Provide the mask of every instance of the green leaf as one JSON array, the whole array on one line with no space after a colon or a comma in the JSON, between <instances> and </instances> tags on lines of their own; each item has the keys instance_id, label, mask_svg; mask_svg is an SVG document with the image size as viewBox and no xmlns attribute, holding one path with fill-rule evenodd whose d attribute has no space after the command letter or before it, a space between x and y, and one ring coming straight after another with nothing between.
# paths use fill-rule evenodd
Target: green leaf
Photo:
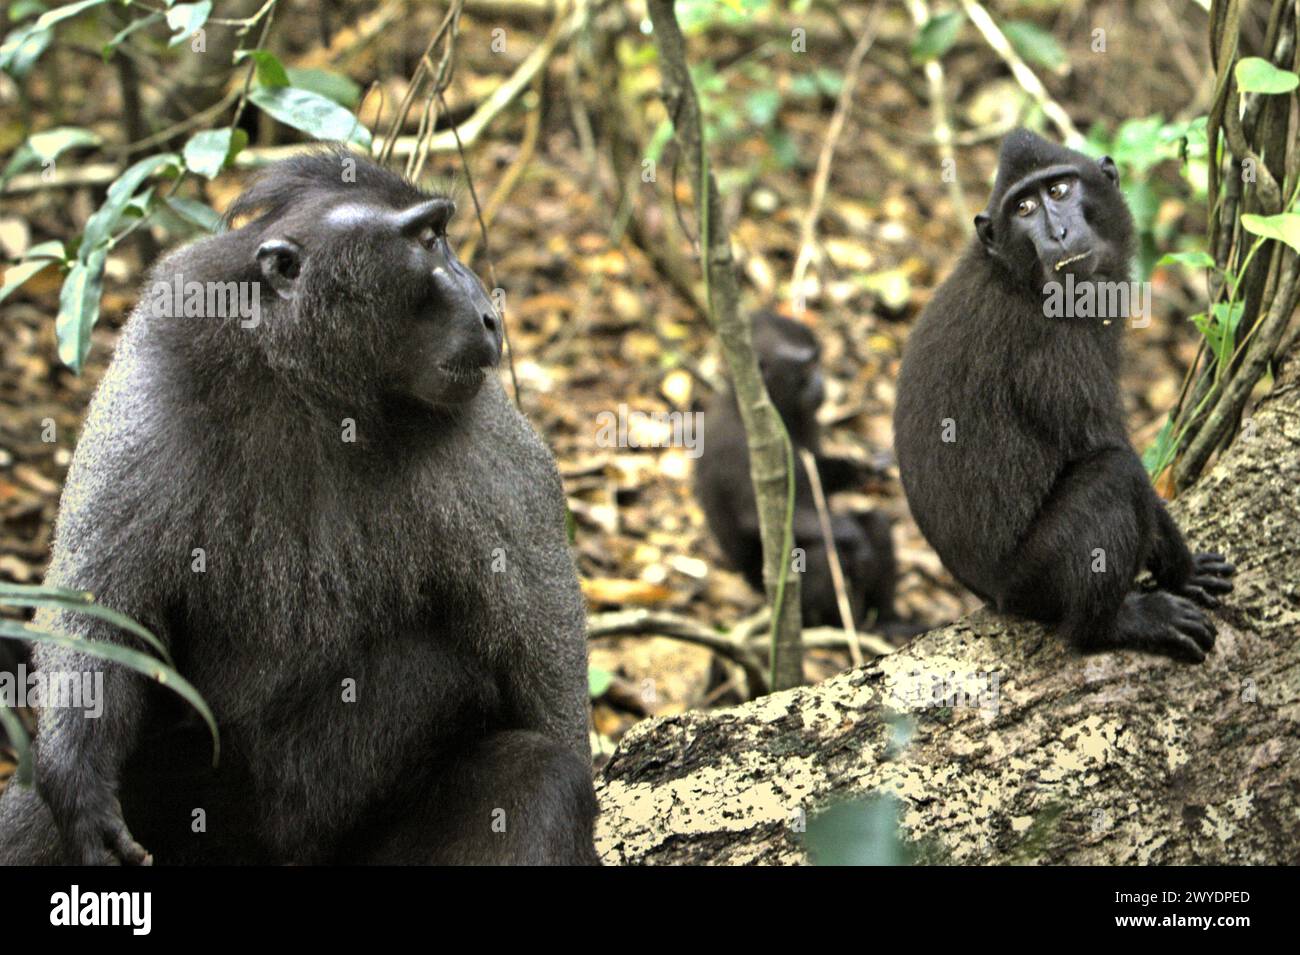
<instances>
[{"instance_id":1,"label":"green leaf","mask_svg":"<svg viewBox=\"0 0 1300 955\"><path fill-rule=\"evenodd\" d=\"M63 598L69 601L83 600L88 592L76 589L45 584L34 585L0 582L0 601L9 596L19 595L24 596L38 596L56 598Z\"/></svg>"},{"instance_id":2,"label":"green leaf","mask_svg":"<svg viewBox=\"0 0 1300 955\"><path fill-rule=\"evenodd\" d=\"M963 14L955 10L935 15L921 27L911 46L911 56L914 62L923 63L942 57L955 43L963 23Z\"/></svg>"},{"instance_id":3,"label":"green leaf","mask_svg":"<svg viewBox=\"0 0 1300 955\"><path fill-rule=\"evenodd\" d=\"M47 161L53 162L65 151L75 148L99 146L101 139L95 132L79 127L57 127L30 136L14 153L0 177L0 185L24 169L43 165Z\"/></svg>"},{"instance_id":4,"label":"green leaf","mask_svg":"<svg viewBox=\"0 0 1300 955\"><path fill-rule=\"evenodd\" d=\"M843 84L843 76L836 70L824 67L820 67L814 71L813 77L821 94L831 98L837 97Z\"/></svg>"},{"instance_id":5,"label":"green leaf","mask_svg":"<svg viewBox=\"0 0 1300 955\"><path fill-rule=\"evenodd\" d=\"M58 23L77 15L87 9L105 4L109 0L81 0L79 1L50 11L42 15L34 24L37 29L46 30Z\"/></svg>"},{"instance_id":6,"label":"green leaf","mask_svg":"<svg viewBox=\"0 0 1300 955\"><path fill-rule=\"evenodd\" d=\"M0 302L4 301L14 291L41 271L55 263L53 260L41 260L29 261L25 260L6 269L3 274L3 282L0 286Z\"/></svg>"},{"instance_id":7,"label":"green leaf","mask_svg":"<svg viewBox=\"0 0 1300 955\"><path fill-rule=\"evenodd\" d=\"M226 156L230 156L230 145L235 131L228 129L222 130L208 130L192 135L181 152L187 169L192 173L197 173L205 179L214 179L226 163Z\"/></svg>"},{"instance_id":8,"label":"green leaf","mask_svg":"<svg viewBox=\"0 0 1300 955\"><path fill-rule=\"evenodd\" d=\"M1205 155L1207 144L1206 132L1209 118L1203 115L1187 121L1177 121L1166 124L1160 129L1160 140L1176 148L1180 153L1184 152L1184 142L1186 145L1186 156Z\"/></svg>"},{"instance_id":9,"label":"green leaf","mask_svg":"<svg viewBox=\"0 0 1300 955\"><path fill-rule=\"evenodd\" d=\"M361 100L362 87L344 75L327 70L287 68L287 83L261 85L288 85L324 96L349 110L354 110Z\"/></svg>"},{"instance_id":10,"label":"green leaf","mask_svg":"<svg viewBox=\"0 0 1300 955\"><path fill-rule=\"evenodd\" d=\"M286 87L290 85L286 70L280 61L273 53L263 50L246 51L237 52L234 62L238 63L248 58L253 59L258 83L264 87Z\"/></svg>"},{"instance_id":11,"label":"green leaf","mask_svg":"<svg viewBox=\"0 0 1300 955\"><path fill-rule=\"evenodd\" d=\"M133 670L170 689L189 703L199 714L208 726L213 740L213 766L219 758L219 736L215 720L209 708L196 689L171 667L140 651L117 644L43 630L31 625L0 619L0 637L56 646L110 661Z\"/></svg>"},{"instance_id":12,"label":"green leaf","mask_svg":"<svg viewBox=\"0 0 1300 955\"><path fill-rule=\"evenodd\" d=\"M900 822L903 806L898 798L888 793L873 793L864 798L831 805L808 820L804 841L811 856L817 865L828 866L907 865L914 861L912 849L903 838Z\"/></svg>"},{"instance_id":13,"label":"green leaf","mask_svg":"<svg viewBox=\"0 0 1300 955\"><path fill-rule=\"evenodd\" d=\"M1239 301L1235 302L1216 302L1210 311L1218 323L1229 331L1234 333L1244 312L1245 302Z\"/></svg>"},{"instance_id":14,"label":"green leaf","mask_svg":"<svg viewBox=\"0 0 1300 955\"><path fill-rule=\"evenodd\" d=\"M1219 302L1212 307L1211 312L1215 320L1215 332L1214 336L1206 335L1211 340L1219 366L1226 367L1236 343L1236 332L1245 311L1245 304L1242 300L1235 302Z\"/></svg>"},{"instance_id":15,"label":"green leaf","mask_svg":"<svg viewBox=\"0 0 1300 955\"><path fill-rule=\"evenodd\" d=\"M1170 462L1176 449L1176 445L1174 441L1174 417L1171 413L1167 418L1164 424L1151 445L1147 447L1142 456L1143 465L1152 479L1156 478L1163 472Z\"/></svg>"},{"instance_id":16,"label":"green leaf","mask_svg":"<svg viewBox=\"0 0 1300 955\"><path fill-rule=\"evenodd\" d=\"M105 201L88 221L83 233L83 239L79 257L84 261L90 253L109 240L113 229L139 187L148 178L164 166L180 164L180 157L172 152L150 156L138 161L121 174L109 187Z\"/></svg>"},{"instance_id":17,"label":"green leaf","mask_svg":"<svg viewBox=\"0 0 1300 955\"><path fill-rule=\"evenodd\" d=\"M38 29L34 24L15 30L8 34L0 45L0 69L17 79L24 79L53 39L53 31L44 29Z\"/></svg>"},{"instance_id":18,"label":"green leaf","mask_svg":"<svg viewBox=\"0 0 1300 955\"><path fill-rule=\"evenodd\" d=\"M108 61L119 46L133 33L140 29L148 27L162 20L164 16L162 12L154 12L145 17L133 21L117 33L101 50L101 54L104 60Z\"/></svg>"},{"instance_id":19,"label":"green leaf","mask_svg":"<svg viewBox=\"0 0 1300 955\"><path fill-rule=\"evenodd\" d=\"M186 166L192 171L210 180L216 177L222 170L247 143L247 134L243 129L233 130L225 128L200 132L190 138L183 149L183 156Z\"/></svg>"},{"instance_id":20,"label":"green leaf","mask_svg":"<svg viewBox=\"0 0 1300 955\"><path fill-rule=\"evenodd\" d=\"M49 608L81 613L100 619L136 635L149 647L156 651L165 661L174 666L170 653L160 639L127 615L97 603L91 593L63 588L49 588L0 582L0 604L11 606L31 608Z\"/></svg>"},{"instance_id":21,"label":"green leaf","mask_svg":"<svg viewBox=\"0 0 1300 955\"><path fill-rule=\"evenodd\" d=\"M1230 303L1226 302L1215 303L1209 315L1200 312L1189 319L1202 334L1210 351L1214 354L1219 370L1224 369L1230 359L1236 343L1235 338L1237 329L1244 314L1245 304L1239 301Z\"/></svg>"},{"instance_id":22,"label":"green leaf","mask_svg":"<svg viewBox=\"0 0 1300 955\"><path fill-rule=\"evenodd\" d=\"M908 273L905 269L897 268L885 270L859 277L856 282L863 288L879 297L886 307L892 310L902 310L910 300L912 288Z\"/></svg>"},{"instance_id":23,"label":"green leaf","mask_svg":"<svg viewBox=\"0 0 1300 955\"><path fill-rule=\"evenodd\" d=\"M1179 155L1177 142L1166 137L1163 117L1156 115L1125 121L1118 129L1110 152L1116 163L1131 170L1135 175L1142 175L1153 166Z\"/></svg>"},{"instance_id":24,"label":"green leaf","mask_svg":"<svg viewBox=\"0 0 1300 955\"><path fill-rule=\"evenodd\" d=\"M170 9L166 15L168 25L174 32L170 40L168 46L173 47L185 42L205 24L212 10L212 0L203 0L197 3L178 4Z\"/></svg>"},{"instance_id":25,"label":"green leaf","mask_svg":"<svg viewBox=\"0 0 1300 955\"><path fill-rule=\"evenodd\" d=\"M588 667L588 680L589 698L596 699L603 695L609 688L613 681L613 674L608 671L594 667Z\"/></svg>"},{"instance_id":26,"label":"green leaf","mask_svg":"<svg viewBox=\"0 0 1300 955\"><path fill-rule=\"evenodd\" d=\"M1300 213L1286 212L1270 216L1263 216L1255 214L1242 214L1240 218L1242 226L1246 231L1259 236L1280 241L1300 252Z\"/></svg>"},{"instance_id":27,"label":"green leaf","mask_svg":"<svg viewBox=\"0 0 1300 955\"><path fill-rule=\"evenodd\" d=\"M73 148L98 146L102 140L98 134L90 130L78 127L58 127L46 131L34 134L27 139L27 144L38 162L57 159L66 150Z\"/></svg>"},{"instance_id":28,"label":"green leaf","mask_svg":"<svg viewBox=\"0 0 1300 955\"><path fill-rule=\"evenodd\" d=\"M796 166L801 157L799 145L784 129L772 128L766 138L778 168L788 170Z\"/></svg>"},{"instance_id":29,"label":"green leaf","mask_svg":"<svg viewBox=\"0 0 1300 955\"><path fill-rule=\"evenodd\" d=\"M1136 181L1120 187L1129 207L1136 227L1139 232L1148 232L1152 229L1159 209L1160 199L1148 181Z\"/></svg>"},{"instance_id":30,"label":"green leaf","mask_svg":"<svg viewBox=\"0 0 1300 955\"><path fill-rule=\"evenodd\" d=\"M1008 40L1019 55L1029 63L1055 70L1059 70L1067 64L1068 56L1052 34L1032 22L1017 20L1004 23L1002 29Z\"/></svg>"},{"instance_id":31,"label":"green leaf","mask_svg":"<svg viewBox=\"0 0 1300 955\"><path fill-rule=\"evenodd\" d=\"M1239 91L1268 94L1282 94L1290 92L1300 86L1300 77L1295 72L1279 69L1266 60L1258 57L1245 57L1238 62L1234 70L1234 74Z\"/></svg>"},{"instance_id":32,"label":"green leaf","mask_svg":"<svg viewBox=\"0 0 1300 955\"><path fill-rule=\"evenodd\" d=\"M98 318L104 266L107 255L107 246L100 246L85 258L74 263L61 288L59 310L56 320L56 334L60 359L69 367L79 374L89 349L91 329Z\"/></svg>"},{"instance_id":33,"label":"green leaf","mask_svg":"<svg viewBox=\"0 0 1300 955\"><path fill-rule=\"evenodd\" d=\"M154 190L151 186L134 195L123 209L122 220L144 218L150 211Z\"/></svg>"},{"instance_id":34,"label":"green leaf","mask_svg":"<svg viewBox=\"0 0 1300 955\"><path fill-rule=\"evenodd\" d=\"M18 22L24 20L33 15L40 15L48 10L47 5L39 0L17 0L9 7L8 17L11 22Z\"/></svg>"},{"instance_id":35,"label":"green leaf","mask_svg":"<svg viewBox=\"0 0 1300 955\"><path fill-rule=\"evenodd\" d=\"M182 197L173 196L164 198L163 204L185 221L209 233L214 233L220 228L221 216L215 210L203 203Z\"/></svg>"},{"instance_id":36,"label":"green leaf","mask_svg":"<svg viewBox=\"0 0 1300 955\"><path fill-rule=\"evenodd\" d=\"M745 109L751 123L759 127L765 127L771 124L775 118L780 108L782 100L780 91L775 88L757 89L745 98Z\"/></svg>"},{"instance_id":37,"label":"green leaf","mask_svg":"<svg viewBox=\"0 0 1300 955\"><path fill-rule=\"evenodd\" d=\"M791 96L795 98L812 98L820 95L820 89L816 77L812 75L803 74L791 77L789 89Z\"/></svg>"},{"instance_id":38,"label":"green leaf","mask_svg":"<svg viewBox=\"0 0 1300 955\"><path fill-rule=\"evenodd\" d=\"M1211 351L1218 355L1218 346L1219 332L1218 325L1214 325L1209 316L1203 312L1198 312L1188 319L1204 337Z\"/></svg>"},{"instance_id":39,"label":"green leaf","mask_svg":"<svg viewBox=\"0 0 1300 955\"><path fill-rule=\"evenodd\" d=\"M31 785L34 777L33 766L29 738L21 721L15 712L5 705L0 704L0 725L14 750L17 758L17 767L12 781L27 786Z\"/></svg>"},{"instance_id":40,"label":"green leaf","mask_svg":"<svg viewBox=\"0 0 1300 955\"><path fill-rule=\"evenodd\" d=\"M336 140L354 143L363 147L369 147L372 135L351 113L332 101L318 94L289 87L259 87L250 93L250 100L261 109L279 121L320 140Z\"/></svg>"},{"instance_id":41,"label":"green leaf","mask_svg":"<svg viewBox=\"0 0 1300 955\"><path fill-rule=\"evenodd\" d=\"M66 260L67 256L62 242L58 240L50 240L45 242L38 243L27 250L23 257L24 260L44 259L59 262Z\"/></svg>"},{"instance_id":42,"label":"green leaf","mask_svg":"<svg viewBox=\"0 0 1300 955\"><path fill-rule=\"evenodd\" d=\"M1205 251L1191 251L1167 253L1156 262L1156 266L1181 265L1195 269L1215 268L1217 262Z\"/></svg>"}]
</instances>

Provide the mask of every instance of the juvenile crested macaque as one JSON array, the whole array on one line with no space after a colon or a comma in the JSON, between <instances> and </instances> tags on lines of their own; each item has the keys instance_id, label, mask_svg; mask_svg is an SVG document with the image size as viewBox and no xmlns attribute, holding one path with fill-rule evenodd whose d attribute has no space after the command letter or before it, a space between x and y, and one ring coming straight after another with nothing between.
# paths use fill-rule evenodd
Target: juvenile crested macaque
<instances>
[{"instance_id":1,"label":"juvenile crested macaque","mask_svg":"<svg viewBox=\"0 0 1300 955\"><path fill-rule=\"evenodd\" d=\"M824 493L828 495L864 482L870 470L849 459L822 454L816 413L825 398L819 344L807 325L766 311L754 316L754 343L767 390L786 427L795 450L796 493L794 523L794 547L803 549L805 562L801 584L803 626L841 626L841 621L825 544L809 479L798 457L799 448L813 451ZM762 591L762 549L757 505L750 477L747 441L736 398L730 393L716 397L704 415L702 454L697 464L696 495L711 530L729 561L757 591ZM890 520L876 510L861 514L831 514L832 533L856 625L875 620L879 629L901 635L915 633L917 629L899 621L894 607L895 565Z\"/></svg>"},{"instance_id":2,"label":"juvenile crested macaque","mask_svg":"<svg viewBox=\"0 0 1300 955\"><path fill-rule=\"evenodd\" d=\"M1129 315L1088 308L1086 317L1046 307L1062 283L1092 293L1094 303L1120 302L1115 283L1129 283L1133 226L1111 159L1097 161L1020 129L1006 137L989 206L975 218L977 236L931 300L907 342L899 382L895 424L896 448L907 500L922 532L957 579L996 609L1056 625L1066 638L1085 652L1128 647L1200 662L1214 645L1215 626L1199 607L1214 607L1231 588L1232 566L1217 553L1190 553L1127 438L1117 384L1123 327ZM1135 577L1149 569L1154 586L1135 590Z\"/></svg>"},{"instance_id":3,"label":"juvenile crested macaque","mask_svg":"<svg viewBox=\"0 0 1300 955\"><path fill-rule=\"evenodd\" d=\"M11 784L0 801L0 861L8 863L511 863L594 863L584 607L566 537L564 496L552 456L506 396L494 373L503 347L501 321L477 278L456 259L446 236L454 204L350 153L328 149L272 166L228 211L232 227L177 251L158 264L94 399L62 499L49 583L84 590L158 633L216 715L222 738L221 765L212 769L209 737L188 708L137 675L95 659L41 645L35 663L42 671L103 671L103 716L94 720L71 708L41 709L36 743L36 791ZM261 320L239 315L231 300L179 317L167 288L253 288ZM41 612L45 627L106 642L130 639L85 614Z\"/></svg>"}]
</instances>

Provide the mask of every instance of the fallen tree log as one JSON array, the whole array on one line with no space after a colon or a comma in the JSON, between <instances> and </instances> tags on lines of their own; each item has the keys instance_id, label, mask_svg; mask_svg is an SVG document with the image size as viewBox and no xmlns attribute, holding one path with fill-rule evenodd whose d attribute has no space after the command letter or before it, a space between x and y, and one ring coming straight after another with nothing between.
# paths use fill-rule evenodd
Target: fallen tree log
<instances>
[{"instance_id":1,"label":"fallen tree log","mask_svg":"<svg viewBox=\"0 0 1300 955\"><path fill-rule=\"evenodd\" d=\"M597 844L606 864L793 863L808 861L801 833L806 819L839 800L889 792L901 800L900 835L927 861L956 863L1105 864L1300 863L1300 463L1300 361L1292 360L1213 471L1171 505L1193 548L1221 550L1237 565L1236 588L1217 614L1218 645L1203 665L1188 665L1130 651L1081 657L1044 628L982 611L919 638L903 650L814 686L777 693L735 708L640 722L626 735L598 780ZM911 741L900 749L894 744L900 712L912 725Z\"/></svg>"}]
</instances>

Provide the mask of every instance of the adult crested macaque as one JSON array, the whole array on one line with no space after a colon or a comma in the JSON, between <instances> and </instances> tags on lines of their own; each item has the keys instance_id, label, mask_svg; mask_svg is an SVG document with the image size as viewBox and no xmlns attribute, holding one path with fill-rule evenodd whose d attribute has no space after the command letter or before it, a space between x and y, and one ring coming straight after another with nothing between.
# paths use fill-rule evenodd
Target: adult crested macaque
<instances>
[{"instance_id":1,"label":"adult crested macaque","mask_svg":"<svg viewBox=\"0 0 1300 955\"><path fill-rule=\"evenodd\" d=\"M816 458L820 480L827 495L862 483L869 470L848 459L822 454L816 413L825 398L819 344L807 325L767 311L754 315L754 345L768 392L786 427L795 450L796 491L793 540L805 557L801 588L801 606L804 626L839 626L841 622L825 544L809 479L798 457L798 449L810 449ZM735 396L729 393L717 397L704 413L702 453L696 467L696 494L712 533L730 562L756 590L762 591L762 549L757 505L750 477L746 436ZM880 630L901 635L916 633L916 628L899 621L894 607L895 563L889 519L876 510L864 513L831 515L832 533L856 624L874 620Z\"/></svg>"},{"instance_id":2,"label":"adult crested macaque","mask_svg":"<svg viewBox=\"0 0 1300 955\"><path fill-rule=\"evenodd\" d=\"M896 448L907 499L919 527L955 577L996 609L1053 624L1082 651L1131 647L1200 662L1214 645L1215 626L1199 607L1217 607L1218 596L1231 590L1232 566L1216 553L1190 553L1127 438L1117 386L1125 312L1071 316L1046 306L1062 283L1080 289L1092 283L1095 302L1119 302L1114 285L1129 282L1133 225L1111 159L1095 160L1020 129L1006 137L989 206L975 220L977 237L931 300L909 338L899 379L895 426ZM1144 569L1152 572L1151 586L1135 589L1135 579Z\"/></svg>"},{"instance_id":3,"label":"adult crested macaque","mask_svg":"<svg viewBox=\"0 0 1300 955\"><path fill-rule=\"evenodd\" d=\"M176 698L133 673L81 655L41 646L35 664L44 671L103 671L102 717L67 708L43 708L36 741L36 791L11 784L0 802L0 862L13 863L594 863L594 799L590 768L584 608L566 538L564 497L552 456L505 395L493 371L502 353L502 326L485 290L447 244L453 203L341 149L294 157L271 168L229 209L231 228L175 252L156 267L95 398L63 494L49 583L86 590L158 633L217 717L222 737L221 765L213 770L208 732ZM176 316L167 288L220 288L254 289L256 322L226 302L195 317ZM85 614L43 613L43 627L99 640L128 639Z\"/></svg>"}]
</instances>

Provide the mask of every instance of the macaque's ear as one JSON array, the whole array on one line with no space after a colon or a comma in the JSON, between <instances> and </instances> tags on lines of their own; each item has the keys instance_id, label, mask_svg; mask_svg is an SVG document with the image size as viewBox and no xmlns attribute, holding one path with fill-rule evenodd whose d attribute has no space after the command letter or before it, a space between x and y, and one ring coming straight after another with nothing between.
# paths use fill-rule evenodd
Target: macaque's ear
<instances>
[{"instance_id":1,"label":"macaque's ear","mask_svg":"<svg viewBox=\"0 0 1300 955\"><path fill-rule=\"evenodd\" d=\"M259 246L256 256L262 276L275 290L281 298L288 299L292 296L301 267L301 247L290 239L268 239Z\"/></svg>"},{"instance_id":2,"label":"macaque's ear","mask_svg":"<svg viewBox=\"0 0 1300 955\"><path fill-rule=\"evenodd\" d=\"M1115 163L1112 158L1108 156L1104 156L1099 161L1100 167L1105 175L1109 178L1112 183L1118 184L1119 172Z\"/></svg>"},{"instance_id":3,"label":"macaque's ear","mask_svg":"<svg viewBox=\"0 0 1300 955\"><path fill-rule=\"evenodd\" d=\"M974 223L977 235L982 244L987 248L991 248L993 241L993 234L991 218L987 213L981 212L975 216Z\"/></svg>"}]
</instances>

